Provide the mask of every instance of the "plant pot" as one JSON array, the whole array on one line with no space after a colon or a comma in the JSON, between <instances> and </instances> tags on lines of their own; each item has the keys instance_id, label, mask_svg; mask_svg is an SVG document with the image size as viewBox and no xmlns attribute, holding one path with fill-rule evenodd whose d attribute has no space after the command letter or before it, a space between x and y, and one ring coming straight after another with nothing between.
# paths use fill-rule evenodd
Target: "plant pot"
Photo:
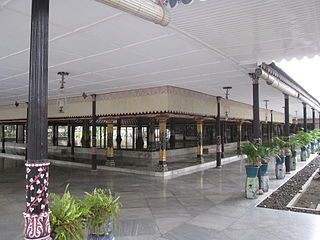
<instances>
[{"instance_id":1,"label":"plant pot","mask_svg":"<svg viewBox=\"0 0 320 240\"><path fill-rule=\"evenodd\" d=\"M306 161L307 157L307 152L305 147L303 147L301 148L300 157L301 161Z\"/></svg>"},{"instance_id":2,"label":"plant pot","mask_svg":"<svg viewBox=\"0 0 320 240\"><path fill-rule=\"evenodd\" d=\"M113 223L111 218L110 217L102 226L98 227L97 227L93 230L89 230L89 232L87 240L114 240L113 229ZM97 233L98 232L100 233Z\"/></svg>"},{"instance_id":3,"label":"plant pot","mask_svg":"<svg viewBox=\"0 0 320 240\"><path fill-rule=\"evenodd\" d=\"M276 164L278 165L280 165L284 164L285 160L285 156L283 155L278 155L280 156L276 156Z\"/></svg>"},{"instance_id":4,"label":"plant pot","mask_svg":"<svg viewBox=\"0 0 320 240\"><path fill-rule=\"evenodd\" d=\"M290 164L290 170L292 171L296 170L297 159L296 155L297 157L297 153L296 150L292 150L292 155L290 161L291 161Z\"/></svg>"},{"instance_id":5,"label":"plant pot","mask_svg":"<svg viewBox=\"0 0 320 240\"><path fill-rule=\"evenodd\" d=\"M315 152L315 143L313 142L311 142L311 154L314 154Z\"/></svg>"},{"instance_id":6,"label":"plant pot","mask_svg":"<svg viewBox=\"0 0 320 240\"><path fill-rule=\"evenodd\" d=\"M247 165L245 166L246 170L247 177L253 178L257 177L258 173L260 167L259 166L251 165Z\"/></svg>"},{"instance_id":7,"label":"plant pot","mask_svg":"<svg viewBox=\"0 0 320 240\"><path fill-rule=\"evenodd\" d=\"M115 239L113 235L112 234L110 235L101 235L89 234L87 240L113 240Z\"/></svg>"},{"instance_id":8,"label":"plant pot","mask_svg":"<svg viewBox=\"0 0 320 240\"><path fill-rule=\"evenodd\" d=\"M260 166L260 170L261 176L266 176L268 173L268 163L265 163Z\"/></svg>"}]
</instances>

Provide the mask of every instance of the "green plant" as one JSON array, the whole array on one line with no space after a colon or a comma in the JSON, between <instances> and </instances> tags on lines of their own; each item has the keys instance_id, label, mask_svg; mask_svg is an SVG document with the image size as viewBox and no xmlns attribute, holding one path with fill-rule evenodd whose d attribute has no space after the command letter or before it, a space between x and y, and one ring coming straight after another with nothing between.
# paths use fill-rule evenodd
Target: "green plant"
<instances>
[{"instance_id":1,"label":"green plant","mask_svg":"<svg viewBox=\"0 0 320 240\"><path fill-rule=\"evenodd\" d=\"M265 163L269 162L271 156L275 155L275 149L274 149L272 144L270 143L266 143L261 145L260 145L256 148L258 148L259 157L260 156L262 161Z\"/></svg>"},{"instance_id":2,"label":"green plant","mask_svg":"<svg viewBox=\"0 0 320 240\"><path fill-rule=\"evenodd\" d=\"M105 224L111 217L115 227L117 227L118 219L120 208L119 197L112 196L111 192L103 189L94 189L92 193L88 193L86 192L81 204L82 204L84 208L88 210L88 213L86 217L88 229L90 234L102 235L106 234Z\"/></svg>"},{"instance_id":3,"label":"green plant","mask_svg":"<svg viewBox=\"0 0 320 240\"><path fill-rule=\"evenodd\" d=\"M245 143L241 148L241 153L247 155L248 161L250 165L255 165L259 162L260 158L261 151L260 153L259 148L252 143Z\"/></svg>"},{"instance_id":4,"label":"green plant","mask_svg":"<svg viewBox=\"0 0 320 240\"><path fill-rule=\"evenodd\" d=\"M87 213L86 209L82 208L78 201L73 197L67 189L68 186L62 196L55 194L54 193L50 194L50 199L51 203L49 207L51 211L50 218L51 231L53 236L55 240L83 240L84 218Z\"/></svg>"},{"instance_id":5,"label":"green plant","mask_svg":"<svg viewBox=\"0 0 320 240\"><path fill-rule=\"evenodd\" d=\"M293 150L294 150L302 146L300 141L299 140L298 136L296 134L292 134L294 135L290 136L289 142L292 149Z\"/></svg>"},{"instance_id":6,"label":"green plant","mask_svg":"<svg viewBox=\"0 0 320 240\"><path fill-rule=\"evenodd\" d=\"M312 140L312 138L310 134L310 133L302 131L298 131L300 132L297 132L296 137L297 135L297 140L298 140L301 146L305 146L309 144Z\"/></svg>"}]
</instances>

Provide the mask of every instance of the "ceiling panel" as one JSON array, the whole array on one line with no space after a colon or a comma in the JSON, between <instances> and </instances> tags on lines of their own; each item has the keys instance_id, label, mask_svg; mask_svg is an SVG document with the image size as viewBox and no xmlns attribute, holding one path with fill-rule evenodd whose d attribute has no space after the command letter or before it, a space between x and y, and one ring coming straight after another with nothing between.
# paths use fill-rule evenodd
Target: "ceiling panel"
<instances>
[{"instance_id":1,"label":"ceiling panel","mask_svg":"<svg viewBox=\"0 0 320 240\"><path fill-rule=\"evenodd\" d=\"M264 61L320 54L320 1L316 0L250 1L246 0L204 1L195 1L190 5L171 9L172 21L168 27L162 27L114 9L92 0L55 0L50 2L49 98L57 97L60 77L56 73L64 70L70 73L66 80L66 95L71 96L79 95L84 91L91 93L98 93L164 85L173 85L216 95L224 95L222 87L228 85L232 86L231 98L248 103L252 101L252 85L247 73L254 71L256 65ZM30 17L30 1L20 0L6 1L0 0L0 4L7 3L0 8L0 92L5 91L0 100L0 104L10 103L15 99L26 100L28 91L28 76ZM262 82L260 87L261 99L270 98L270 107L282 111L283 97L281 93ZM301 103L291 99L291 110L298 109L302 111Z\"/></svg>"}]
</instances>

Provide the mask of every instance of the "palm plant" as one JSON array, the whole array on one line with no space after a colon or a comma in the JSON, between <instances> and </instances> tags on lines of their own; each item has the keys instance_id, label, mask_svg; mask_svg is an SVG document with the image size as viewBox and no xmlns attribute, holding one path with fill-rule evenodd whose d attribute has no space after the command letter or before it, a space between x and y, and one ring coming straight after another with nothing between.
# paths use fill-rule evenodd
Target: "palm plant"
<instances>
[{"instance_id":1,"label":"palm plant","mask_svg":"<svg viewBox=\"0 0 320 240\"><path fill-rule=\"evenodd\" d=\"M113 239L113 234L112 229L110 225L111 221L115 227L117 227L118 219L120 208L119 197L114 197L111 193L109 189L109 191L102 189L94 189L92 193L87 193L86 192L81 204L85 207L84 208L88 209L88 213L86 217L89 234L89 239Z\"/></svg>"},{"instance_id":2,"label":"palm plant","mask_svg":"<svg viewBox=\"0 0 320 240\"><path fill-rule=\"evenodd\" d=\"M247 155L247 157L249 165L253 165L254 166L258 164L260 160L261 148L259 151L259 147L258 147L252 143L245 143L241 148L241 153Z\"/></svg>"},{"instance_id":3,"label":"palm plant","mask_svg":"<svg viewBox=\"0 0 320 240\"><path fill-rule=\"evenodd\" d=\"M87 213L86 209L81 207L79 203L70 193L66 187L66 189L62 196L55 194L50 194L50 199L51 203L49 207L51 212L50 216L51 234L53 239L58 240L71 240L69 239L78 240L83 240L84 219Z\"/></svg>"}]
</instances>

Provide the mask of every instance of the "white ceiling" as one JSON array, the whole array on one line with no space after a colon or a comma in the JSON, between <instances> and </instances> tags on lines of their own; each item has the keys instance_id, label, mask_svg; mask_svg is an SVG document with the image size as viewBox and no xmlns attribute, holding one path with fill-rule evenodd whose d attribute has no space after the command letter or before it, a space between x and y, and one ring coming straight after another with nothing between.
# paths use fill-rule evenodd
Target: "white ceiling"
<instances>
[{"instance_id":1,"label":"white ceiling","mask_svg":"<svg viewBox=\"0 0 320 240\"><path fill-rule=\"evenodd\" d=\"M165 85L171 85L190 89L214 95L224 95L223 86L232 86L231 99L252 104L251 82L247 73L252 72L258 63L295 57L312 56L320 53L320 0L271 0L267 1L257 0L213 0L203 1L195 0L193 4L172 9L172 23L166 28L145 21L91 0L52 0L50 4L50 40L49 63L49 99L58 98L59 78L56 72L65 71L70 73L66 85L66 95L71 96L79 96L84 92L97 94L122 90ZM16 101L26 101L28 94L28 73L31 0L0 0L0 104L12 104ZM282 112L283 98L281 93L262 82L261 87L261 106L264 99L270 99L269 107ZM297 109L302 114L302 104L291 99L291 115Z\"/></svg>"}]
</instances>

